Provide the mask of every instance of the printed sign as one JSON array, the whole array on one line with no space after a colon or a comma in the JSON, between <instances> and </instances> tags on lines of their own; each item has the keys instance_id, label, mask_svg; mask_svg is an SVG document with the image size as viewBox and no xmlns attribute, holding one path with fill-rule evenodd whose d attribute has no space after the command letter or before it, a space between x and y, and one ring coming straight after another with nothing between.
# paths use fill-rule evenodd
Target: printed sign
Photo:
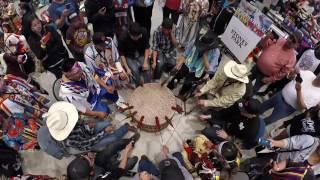
<instances>
[{"instance_id":1,"label":"printed sign","mask_svg":"<svg viewBox=\"0 0 320 180\"><path fill-rule=\"evenodd\" d=\"M256 46L261 39L270 28L272 24L272 21L258 9L249 3L245 0L242 0L228 25L226 30L221 38L224 43L228 48L237 58L241 63L245 60L249 54Z\"/></svg>"},{"instance_id":2,"label":"printed sign","mask_svg":"<svg viewBox=\"0 0 320 180\"><path fill-rule=\"evenodd\" d=\"M240 62L243 62L251 51L254 49L261 38L243 24L239 19L234 16L233 16L228 26L221 39L228 48L237 58Z\"/></svg>"}]
</instances>

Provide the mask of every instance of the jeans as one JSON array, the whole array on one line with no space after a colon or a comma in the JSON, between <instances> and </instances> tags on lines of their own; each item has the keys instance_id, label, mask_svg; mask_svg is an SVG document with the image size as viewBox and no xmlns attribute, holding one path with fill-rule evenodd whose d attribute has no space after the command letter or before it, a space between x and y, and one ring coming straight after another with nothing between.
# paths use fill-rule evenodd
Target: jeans
<instances>
[{"instance_id":1,"label":"jeans","mask_svg":"<svg viewBox=\"0 0 320 180\"><path fill-rule=\"evenodd\" d=\"M118 152L124 149L130 142L130 140L128 139L120 139L120 140L113 142L108 145L101 151L96 154L95 163L95 164L99 166L107 169L107 168L111 169L109 168L115 167L113 166L117 164L112 162L111 159L115 159L113 158L118 155Z\"/></svg>"},{"instance_id":2,"label":"jeans","mask_svg":"<svg viewBox=\"0 0 320 180\"><path fill-rule=\"evenodd\" d=\"M159 176L160 174L160 173L157 167L149 160L145 159L142 159L139 161L138 170L139 173L145 171L155 176Z\"/></svg>"},{"instance_id":3,"label":"jeans","mask_svg":"<svg viewBox=\"0 0 320 180\"><path fill-rule=\"evenodd\" d=\"M105 102L102 102L102 99L106 99L111 101L115 103L119 98L117 91L113 91L115 92L112 94L108 92L105 88L101 88L100 94L98 95L96 104L95 105L92 110L95 111L105 112L109 114L111 113L111 112L108 106ZM88 101L88 102L93 103L94 100L89 98Z\"/></svg>"},{"instance_id":4,"label":"jeans","mask_svg":"<svg viewBox=\"0 0 320 180\"><path fill-rule=\"evenodd\" d=\"M163 9L163 19L169 18L169 17L171 13L171 19L172 19L174 24L177 24L179 17L179 12L176 10L169 9L169 8L165 6Z\"/></svg>"},{"instance_id":5,"label":"jeans","mask_svg":"<svg viewBox=\"0 0 320 180\"><path fill-rule=\"evenodd\" d=\"M132 72L134 81L137 86L140 85L141 81L141 79L140 77L142 73L144 80L145 83L149 83L151 80L151 74L149 70L148 71L144 71L143 68L144 58L145 57L141 56L135 59L131 58L127 58L127 63Z\"/></svg>"},{"instance_id":6,"label":"jeans","mask_svg":"<svg viewBox=\"0 0 320 180\"><path fill-rule=\"evenodd\" d=\"M166 53L166 54L162 52L158 52L158 56L157 59L158 59L156 68L154 74L154 79L160 79L162 74L162 72L169 72L175 67L176 63L176 54L175 50L170 51L172 52Z\"/></svg>"},{"instance_id":7,"label":"jeans","mask_svg":"<svg viewBox=\"0 0 320 180\"><path fill-rule=\"evenodd\" d=\"M92 147L92 149L98 151L105 148L107 145L111 143L119 140L128 132L129 124L126 124L122 126L114 131L114 132L106 134L104 136L99 142ZM105 123L106 126L101 125L100 127L99 125L96 127L96 130L98 130L98 127L103 129L108 126L108 123ZM111 124L110 121L109 123Z\"/></svg>"},{"instance_id":8,"label":"jeans","mask_svg":"<svg viewBox=\"0 0 320 180\"><path fill-rule=\"evenodd\" d=\"M266 111L272 108L274 108L271 115L268 117L264 118L266 125L270 124L276 121L288 116L296 111L296 109L286 103L282 95L282 91L279 92L273 96L268 100L263 103L262 102L260 114L262 114Z\"/></svg>"}]
</instances>

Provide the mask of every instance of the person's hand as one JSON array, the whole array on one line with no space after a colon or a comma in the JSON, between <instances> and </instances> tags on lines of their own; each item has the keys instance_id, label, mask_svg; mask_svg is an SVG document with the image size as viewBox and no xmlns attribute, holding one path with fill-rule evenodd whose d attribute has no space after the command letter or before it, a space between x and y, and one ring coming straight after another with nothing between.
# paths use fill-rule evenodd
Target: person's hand
<instances>
[{"instance_id":1,"label":"person's hand","mask_svg":"<svg viewBox=\"0 0 320 180\"><path fill-rule=\"evenodd\" d=\"M188 148L189 147L188 143L184 140L182 143L184 148Z\"/></svg>"},{"instance_id":2,"label":"person's hand","mask_svg":"<svg viewBox=\"0 0 320 180\"><path fill-rule=\"evenodd\" d=\"M113 133L114 129L115 128L111 125L105 128L105 132L109 134Z\"/></svg>"},{"instance_id":3,"label":"person's hand","mask_svg":"<svg viewBox=\"0 0 320 180\"><path fill-rule=\"evenodd\" d=\"M97 112L96 116L97 118L102 119L106 118L108 114L104 112Z\"/></svg>"},{"instance_id":4,"label":"person's hand","mask_svg":"<svg viewBox=\"0 0 320 180\"><path fill-rule=\"evenodd\" d=\"M217 130L217 132L216 132L218 136L219 137L223 139L227 139L228 138L228 134L223 130Z\"/></svg>"},{"instance_id":5,"label":"person's hand","mask_svg":"<svg viewBox=\"0 0 320 180\"><path fill-rule=\"evenodd\" d=\"M70 13L68 9L64 9L62 13L62 14L63 17L67 17L69 14Z\"/></svg>"},{"instance_id":6,"label":"person's hand","mask_svg":"<svg viewBox=\"0 0 320 180\"><path fill-rule=\"evenodd\" d=\"M285 169L287 164L287 163L288 162L284 161L279 162L273 161L273 168L271 168L275 171L281 171Z\"/></svg>"},{"instance_id":7,"label":"person's hand","mask_svg":"<svg viewBox=\"0 0 320 180\"><path fill-rule=\"evenodd\" d=\"M105 15L106 12L106 8L105 7L101 7L103 8L99 9L98 13L101 15Z\"/></svg>"},{"instance_id":8,"label":"person's hand","mask_svg":"<svg viewBox=\"0 0 320 180\"><path fill-rule=\"evenodd\" d=\"M162 149L163 154L168 155L169 153L169 149L165 144L164 146L163 144Z\"/></svg>"},{"instance_id":9,"label":"person's hand","mask_svg":"<svg viewBox=\"0 0 320 180\"><path fill-rule=\"evenodd\" d=\"M269 78L265 77L262 79L262 82L265 84L271 84L271 80Z\"/></svg>"},{"instance_id":10,"label":"person's hand","mask_svg":"<svg viewBox=\"0 0 320 180\"><path fill-rule=\"evenodd\" d=\"M202 95L202 93L201 92L197 92L193 95L196 97L201 97Z\"/></svg>"},{"instance_id":11,"label":"person's hand","mask_svg":"<svg viewBox=\"0 0 320 180\"><path fill-rule=\"evenodd\" d=\"M296 91L301 91L301 87L302 89L301 85L301 84L302 83L296 82L295 87Z\"/></svg>"},{"instance_id":12,"label":"person's hand","mask_svg":"<svg viewBox=\"0 0 320 180\"><path fill-rule=\"evenodd\" d=\"M132 72L130 68L128 68L127 70L126 68L126 72L128 76L133 76Z\"/></svg>"},{"instance_id":13,"label":"person's hand","mask_svg":"<svg viewBox=\"0 0 320 180\"><path fill-rule=\"evenodd\" d=\"M113 94L115 89L113 88L115 87L111 86L106 85L105 89L106 89L108 93Z\"/></svg>"},{"instance_id":14,"label":"person's hand","mask_svg":"<svg viewBox=\"0 0 320 180\"><path fill-rule=\"evenodd\" d=\"M127 154L129 154L133 149L133 144L131 141L125 148L124 152Z\"/></svg>"},{"instance_id":15,"label":"person's hand","mask_svg":"<svg viewBox=\"0 0 320 180\"><path fill-rule=\"evenodd\" d=\"M17 62L20 64L22 64L24 61L25 56L23 55L18 55L17 58Z\"/></svg>"},{"instance_id":16,"label":"person's hand","mask_svg":"<svg viewBox=\"0 0 320 180\"><path fill-rule=\"evenodd\" d=\"M153 61L152 65L152 69L155 70L156 69L156 65L157 65L156 61Z\"/></svg>"},{"instance_id":17,"label":"person's hand","mask_svg":"<svg viewBox=\"0 0 320 180\"><path fill-rule=\"evenodd\" d=\"M139 180L151 180L151 176L148 172L144 171L140 173L139 176Z\"/></svg>"},{"instance_id":18,"label":"person's hand","mask_svg":"<svg viewBox=\"0 0 320 180\"><path fill-rule=\"evenodd\" d=\"M198 100L198 106L203 107L205 103L205 100Z\"/></svg>"},{"instance_id":19,"label":"person's hand","mask_svg":"<svg viewBox=\"0 0 320 180\"><path fill-rule=\"evenodd\" d=\"M143 66L143 70L145 71L149 70L149 66L148 63L144 63Z\"/></svg>"}]
</instances>

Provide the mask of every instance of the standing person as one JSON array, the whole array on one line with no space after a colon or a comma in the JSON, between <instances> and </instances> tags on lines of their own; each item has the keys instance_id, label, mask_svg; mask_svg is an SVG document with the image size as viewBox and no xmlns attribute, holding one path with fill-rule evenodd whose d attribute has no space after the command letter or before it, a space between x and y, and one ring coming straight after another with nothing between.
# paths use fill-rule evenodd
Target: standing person
<instances>
[{"instance_id":1,"label":"standing person","mask_svg":"<svg viewBox=\"0 0 320 180\"><path fill-rule=\"evenodd\" d=\"M125 68L128 75L133 77L136 86L143 84L143 82L140 77L142 73L144 77L144 83L150 82L151 78L150 79L149 62L149 49L150 47L148 37L146 30L137 23L130 24L130 26L128 31L122 35L119 39L119 51L121 60Z\"/></svg>"},{"instance_id":2,"label":"standing person","mask_svg":"<svg viewBox=\"0 0 320 180\"><path fill-rule=\"evenodd\" d=\"M164 7L163 8L163 20L169 18L171 14L171 19L172 19L174 24L177 24L180 12L179 12L182 1L183 0L166 0L165 3Z\"/></svg>"},{"instance_id":3,"label":"standing person","mask_svg":"<svg viewBox=\"0 0 320 180\"><path fill-rule=\"evenodd\" d=\"M35 12L30 2L21 2L19 3L20 11L20 15L22 18L22 23L21 34L25 36L26 39L28 39L31 33L30 24L30 22L33 16L35 16L34 12Z\"/></svg>"},{"instance_id":4,"label":"standing person","mask_svg":"<svg viewBox=\"0 0 320 180\"><path fill-rule=\"evenodd\" d=\"M111 112L107 104L101 100L106 99L116 103L119 97L117 92L111 79L106 82L97 74L89 69L84 63L78 62L73 59L68 59L62 66L62 72L63 72L60 91L59 92L59 96L65 101L72 103L78 110L80 112L88 116L98 117L99 119L103 119L107 117ZM106 73L102 73L103 75Z\"/></svg>"},{"instance_id":5,"label":"standing person","mask_svg":"<svg viewBox=\"0 0 320 180\"><path fill-rule=\"evenodd\" d=\"M83 17L74 13L74 14L71 15L70 20L71 23L67 31L66 36L66 43L71 51L75 58L76 59L82 62L84 62L84 48L89 42L90 44L90 32L86 25L85 25Z\"/></svg>"},{"instance_id":6,"label":"standing person","mask_svg":"<svg viewBox=\"0 0 320 180\"><path fill-rule=\"evenodd\" d=\"M158 27L155 31L153 35L152 45L153 55L152 68L155 72L155 79L160 79L161 77L162 71L167 72L171 71L171 70L176 64L176 52L177 42L175 36L173 21L170 19L164 19L161 26Z\"/></svg>"},{"instance_id":7,"label":"standing person","mask_svg":"<svg viewBox=\"0 0 320 180\"><path fill-rule=\"evenodd\" d=\"M154 3L154 0L136 0L134 6L133 5L135 21L136 22L141 26L145 28L147 33L147 39L151 38L150 37L152 21L151 23L152 12Z\"/></svg>"},{"instance_id":8,"label":"standing person","mask_svg":"<svg viewBox=\"0 0 320 180\"><path fill-rule=\"evenodd\" d=\"M49 6L47 11L48 11L50 19L54 22L55 22L57 26L61 31L64 37L65 37L67 29L70 24L69 20L69 16L75 13L79 14L79 9L78 2L75 0L52 0L51 4Z\"/></svg>"},{"instance_id":9,"label":"standing person","mask_svg":"<svg viewBox=\"0 0 320 180\"><path fill-rule=\"evenodd\" d=\"M191 1L187 1L183 3L182 8L182 17L180 22L177 26L178 33L177 38L179 45L184 48L189 44L195 42L196 39L200 30L200 19L208 13L209 5L209 4L208 0L193 0Z\"/></svg>"},{"instance_id":10,"label":"standing person","mask_svg":"<svg viewBox=\"0 0 320 180\"><path fill-rule=\"evenodd\" d=\"M102 32L108 37L113 37L114 33L115 23L116 21L114 12L113 1L111 0L86 0L84 4L85 6L86 14L88 18L89 23L92 23L94 32Z\"/></svg>"},{"instance_id":11,"label":"standing person","mask_svg":"<svg viewBox=\"0 0 320 180\"><path fill-rule=\"evenodd\" d=\"M314 72L315 75L318 75L320 71L320 43L318 43L315 48L316 49L309 49L304 52L299 59L296 65L296 69L297 68L301 70L308 70Z\"/></svg>"},{"instance_id":12,"label":"standing person","mask_svg":"<svg viewBox=\"0 0 320 180\"><path fill-rule=\"evenodd\" d=\"M296 62L296 58L295 49L298 43L297 39L294 35L290 35L287 40L283 39L280 39L273 44L270 44L263 52L258 59L257 64L255 68L252 73L256 81L253 88L253 92L256 93L260 88L264 84L269 84L282 79L290 72L294 69Z\"/></svg>"},{"instance_id":13,"label":"standing person","mask_svg":"<svg viewBox=\"0 0 320 180\"><path fill-rule=\"evenodd\" d=\"M320 101L320 94L318 93L320 89L320 76L316 76L310 71L300 71L300 78L302 79L297 78L291 81L279 92L266 101L261 105L261 114L272 108L274 108L270 116L264 118L264 120L267 125L276 122L276 121L288 116L296 111L309 109L317 105Z\"/></svg>"},{"instance_id":14,"label":"standing person","mask_svg":"<svg viewBox=\"0 0 320 180\"><path fill-rule=\"evenodd\" d=\"M37 17L33 17L31 21L29 26L31 30L31 33L28 42L32 51L33 51L35 55L42 63L45 69L51 72L58 78L60 78L62 73L61 70L61 66L64 60L68 55L67 51L64 46L60 34L56 30L56 29L49 25L43 25Z\"/></svg>"}]
</instances>

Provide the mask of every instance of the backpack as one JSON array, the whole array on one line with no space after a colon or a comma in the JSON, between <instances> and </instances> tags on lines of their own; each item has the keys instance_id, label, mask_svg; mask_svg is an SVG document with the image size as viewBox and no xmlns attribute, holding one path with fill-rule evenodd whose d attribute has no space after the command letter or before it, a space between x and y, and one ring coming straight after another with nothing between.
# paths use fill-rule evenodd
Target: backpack
<instances>
[{"instance_id":1,"label":"backpack","mask_svg":"<svg viewBox=\"0 0 320 180\"><path fill-rule=\"evenodd\" d=\"M8 177L11 177L21 175L23 174L22 169L22 161L20 156L18 152L15 150L9 147L1 140L0 141L0 175Z\"/></svg>"}]
</instances>

